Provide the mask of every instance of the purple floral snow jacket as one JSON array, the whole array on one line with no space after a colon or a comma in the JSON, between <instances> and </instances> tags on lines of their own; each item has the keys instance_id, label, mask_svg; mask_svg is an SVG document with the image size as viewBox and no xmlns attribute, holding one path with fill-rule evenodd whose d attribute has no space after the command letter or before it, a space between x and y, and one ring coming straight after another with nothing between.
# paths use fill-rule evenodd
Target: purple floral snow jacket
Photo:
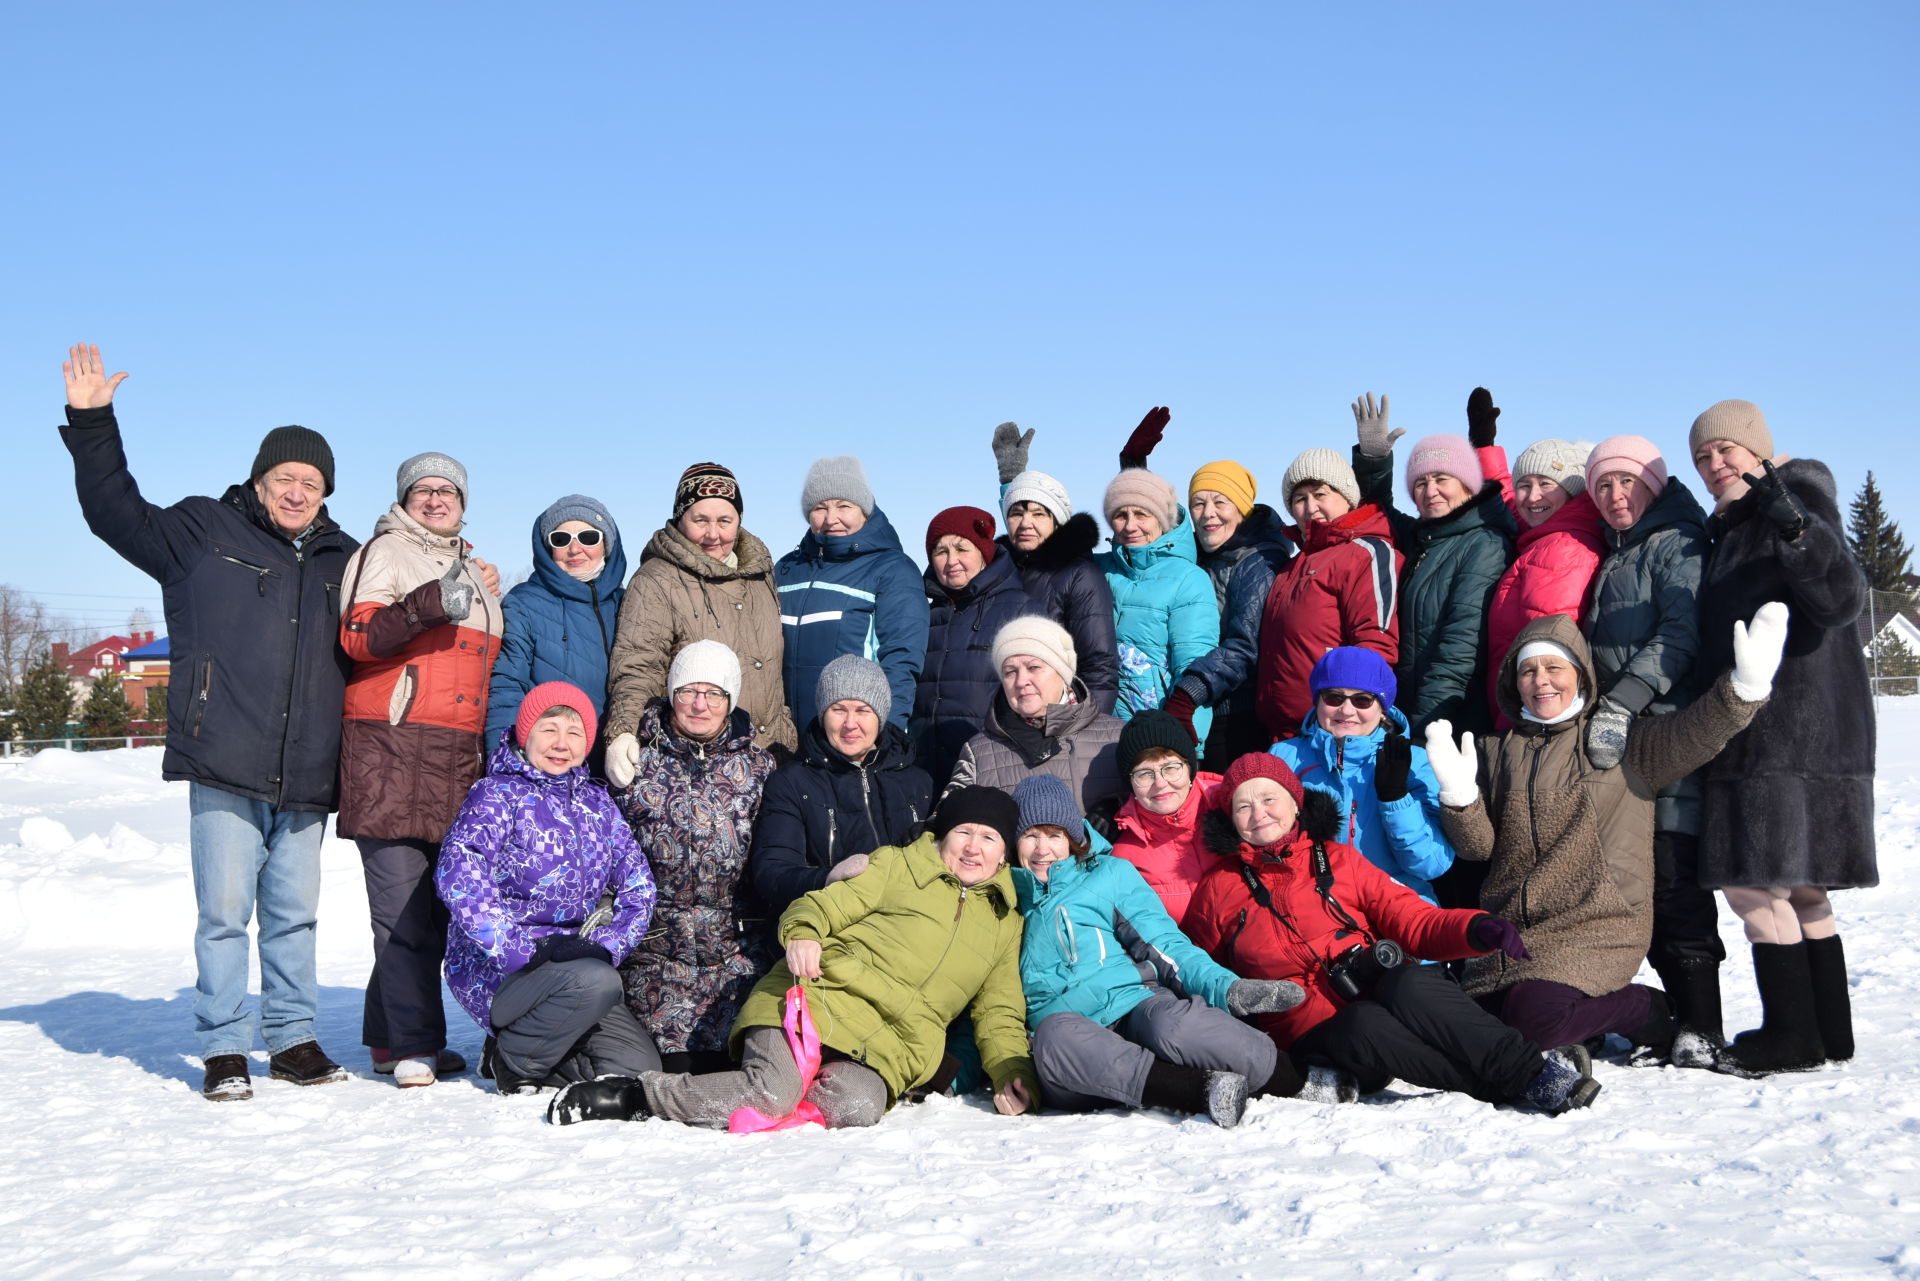
<instances>
[{"instance_id":1,"label":"purple floral snow jacket","mask_svg":"<svg viewBox=\"0 0 1920 1281\"><path fill-rule=\"evenodd\" d=\"M540 772L504 738L493 753L488 774L474 784L441 848L435 879L437 891L451 913L446 954L446 982L461 1006L488 1032L492 1000L505 976L524 967L541 937L577 931L606 890L615 892L614 919L587 936L608 950L616 966L630 954L647 931L656 893L648 861L602 783L592 779L584 765L558 777Z\"/></svg>"}]
</instances>

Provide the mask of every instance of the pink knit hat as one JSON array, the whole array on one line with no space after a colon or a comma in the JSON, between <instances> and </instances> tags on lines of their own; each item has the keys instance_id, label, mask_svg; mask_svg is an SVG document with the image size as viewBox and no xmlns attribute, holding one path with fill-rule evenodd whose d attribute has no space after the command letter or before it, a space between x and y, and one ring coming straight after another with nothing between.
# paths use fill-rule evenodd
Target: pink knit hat
<instances>
[{"instance_id":1,"label":"pink knit hat","mask_svg":"<svg viewBox=\"0 0 1920 1281\"><path fill-rule=\"evenodd\" d=\"M597 716L590 698L581 690L568 682L554 681L534 686L521 700L515 725L515 743L524 746L535 723L549 710L561 706L570 708L580 715L589 745L594 741L598 726Z\"/></svg>"},{"instance_id":2,"label":"pink knit hat","mask_svg":"<svg viewBox=\"0 0 1920 1281\"><path fill-rule=\"evenodd\" d=\"M1165 479L1143 468L1131 468L1120 472L1107 488L1103 502L1103 514L1111 525L1114 512L1125 506L1138 506L1158 516L1164 532L1171 531L1179 521L1179 502L1172 485Z\"/></svg>"},{"instance_id":3,"label":"pink knit hat","mask_svg":"<svg viewBox=\"0 0 1920 1281\"><path fill-rule=\"evenodd\" d=\"M1484 474L1474 448L1466 438L1456 434L1443 433L1426 436L1416 443L1409 454L1405 482L1408 493L1412 495L1415 482L1422 477L1439 473L1453 476L1465 486L1470 496L1478 493L1484 482Z\"/></svg>"},{"instance_id":4,"label":"pink knit hat","mask_svg":"<svg viewBox=\"0 0 1920 1281\"><path fill-rule=\"evenodd\" d=\"M1266 752L1257 752L1244 754L1231 764L1225 774L1222 785L1216 794L1216 807L1224 811L1231 811L1232 794L1242 785L1255 778L1268 778L1278 783L1289 795L1297 807L1304 802L1304 788L1296 774L1283 759Z\"/></svg>"},{"instance_id":5,"label":"pink knit hat","mask_svg":"<svg viewBox=\"0 0 1920 1281\"><path fill-rule=\"evenodd\" d=\"M1645 485L1656 496L1663 490L1669 478L1666 464L1659 448L1646 438L1636 435L1618 435L1604 440L1593 449L1586 466L1586 486L1589 493L1594 492L1600 477L1612 472L1624 472Z\"/></svg>"}]
</instances>

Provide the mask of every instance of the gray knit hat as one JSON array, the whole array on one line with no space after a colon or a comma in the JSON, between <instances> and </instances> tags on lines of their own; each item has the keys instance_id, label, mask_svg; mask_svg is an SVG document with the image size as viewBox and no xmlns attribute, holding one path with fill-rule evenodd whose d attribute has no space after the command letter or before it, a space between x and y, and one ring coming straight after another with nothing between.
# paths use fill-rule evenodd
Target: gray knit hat
<instances>
[{"instance_id":1,"label":"gray knit hat","mask_svg":"<svg viewBox=\"0 0 1920 1281\"><path fill-rule=\"evenodd\" d=\"M1692 425L1689 435L1689 455L1696 454L1705 443L1715 440L1725 440L1744 447L1761 459L1772 458L1775 452L1770 430L1764 415L1757 405L1744 400L1731 399L1718 402L1699 415Z\"/></svg>"},{"instance_id":2,"label":"gray knit hat","mask_svg":"<svg viewBox=\"0 0 1920 1281\"><path fill-rule=\"evenodd\" d=\"M1349 462L1333 449L1311 448L1300 453L1289 466L1283 481L1283 501L1290 503L1295 488L1303 482L1318 481L1328 485L1345 498L1352 507L1360 506L1360 496L1356 476Z\"/></svg>"},{"instance_id":3,"label":"gray knit hat","mask_svg":"<svg viewBox=\"0 0 1920 1281\"><path fill-rule=\"evenodd\" d=\"M600 531L605 540L608 556L612 551L619 538L617 526L603 504L588 496L573 494L559 499L543 512L537 522L539 543L544 547L550 534L559 526L569 520L581 521Z\"/></svg>"},{"instance_id":4,"label":"gray knit hat","mask_svg":"<svg viewBox=\"0 0 1920 1281\"><path fill-rule=\"evenodd\" d=\"M1075 802L1072 790L1064 780L1052 774L1041 773L1030 775L1017 784L1012 792L1012 798L1018 807L1019 819L1016 829L1016 837L1034 826L1053 826L1063 829L1071 839L1084 839L1084 819Z\"/></svg>"},{"instance_id":5,"label":"gray knit hat","mask_svg":"<svg viewBox=\"0 0 1920 1281\"><path fill-rule=\"evenodd\" d=\"M801 511L804 518L814 507L829 499L840 499L856 504L866 516L871 516L876 504L862 464L855 456L833 456L817 459L808 470L801 497Z\"/></svg>"},{"instance_id":6,"label":"gray knit hat","mask_svg":"<svg viewBox=\"0 0 1920 1281\"><path fill-rule=\"evenodd\" d=\"M1515 482L1529 475L1538 475L1555 482L1572 495L1584 493L1586 464L1592 449L1591 442L1546 438L1527 447L1517 458L1511 471Z\"/></svg>"},{"instance_id":7,"label":"gray knit hat","mask_svg":"<svg viewBox=\"0 0 1920 1281\"><path fill-rule=\"evenodd\" d=\"M667 688L669 695L683 687L698 682L704 682L724 689L732 703L737 704L742 677L739 659L732 649L718 640L703 639L685 645L673 659L669 670Z\"/></svg>"},{"instance_id":8,"label":"gray knit hat","mask_svg":"<svg viewBox=\"0 0 1920 1281\"><path fill-rule=\"evenodd\" d=\"M320 433L297 425L276 427L268 432L262 441L252 466L249 481L257 481L263 474L284 463L299 462L314 466L323 476L324 496L330 496L335 487L335 463L329 444Z\"/></svg>"},{"instance_id":9,"label":"gray knit hat","mask_svg":"<svg viewBox=\"0 0 1920 1281\"><path fill-rule=\"evenodd\" d=\"M853 699L867 704L884 724L891 714L891 688L886 672L877 662L855 655L847 654L835 658L822 670L816 685L816 707L822 710L843 699Z\"/></svg>"},{"instance_id":10,"label":"gray knit hat","mask_svg":"<svg viewBox=\"0 0 1920 1281\"><path fill-rule=\"evenodd\" d=\"M1072 515L1071 501L1064 485L1052 476L1035 470L1026 470L1015 476L1002 495L1002 516L1006 516L1014 504L1022 502L1037 502L1054 517L1056 524L1064 525Z\"/></svg>"},{"instance_id":11,"label":"gray knit hat","mask_svg":"<svg viewBox=\"0 0 1920 1281\"><path fill-rule=\"evenodd\" d=\"M467 472L463 465L448 455L432 451L414 455L400 465L396 474L396 501L405 504L410 489L423 478L433 476L442 477L452 482L459 491L464 506L470 502Z\"/></svg>"}]
</instances>

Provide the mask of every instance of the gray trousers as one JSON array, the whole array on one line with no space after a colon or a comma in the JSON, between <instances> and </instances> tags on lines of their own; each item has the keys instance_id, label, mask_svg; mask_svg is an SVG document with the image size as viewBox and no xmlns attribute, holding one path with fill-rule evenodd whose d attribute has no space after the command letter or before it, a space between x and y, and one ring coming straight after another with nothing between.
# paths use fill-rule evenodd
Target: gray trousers
<instances>
[{"instance_id":1,"label":"gray trousers","mask_svg":"<svg viewBox=\"0 0 1920 1281\"><path fill-rule=\"evenodd\" d=\"M1264 1033L1195 997L1184 998L1159 990L1109 1028L1075 1013L1055 1013L1042 1021L1032 1037L1034 1059L1047 1105L1066 1111L1088 1110L1118 1104L1138 1108L1150 1067L1156 1058L1181 1065L1241 1073L1255 1092L1268 1082L1275 1068L1277 1052L1274 1042Z\"/></svg>"},{"instance_id":2,"label":"gray trousers","mask_svg":"<svg viewBox=\"0 0 1920 1281\"><path fill-rule=\"evenodd\" d=\"M441 975L449 913L437 895L434 880L439 844L424 841L363 838L356 841L362 859L374 944L374 966L366 984L363 1017L363 1044L386 1050L392 1058L431 1055L445 1047L447 1032L441 993Z\"/></svg>"},{"instance_id":3,"label":"gray trousers","mask_svg":"<svg viewBox=\"0 0 1920 1281\"><path fill-rule=\"evenodd\" d=\"M650 1109L658 1116L687 1124L724 1129L732 1112L750 1105L770 1117L788 1116L802 1100L800 1071L781 1027L755 1027L744 1033L740 1070L707 1074L670 1074L656 1071L641 1078ZM888 1092L884 1079L874 1070L847 1060L824 1062L805 1098L819 1108L830 1129L875 1125L887 1110Z\"/></svg>"},{"instance_id":4,"label":"gray trousers","mask_svg":"<svg viewBox=\"0 0 1920 1281\"><path fill-rule=\"evenodd\" d=\"M510 1076L537 1083L559 1085L608 1074L631 1076L657 1071L662 1061L651 1038L625 1004L623 983L616 968L597 959L548 963L508 975L495 995L490 1016L496 1034L495 1061Z\"/></svg>"}]
</instances>

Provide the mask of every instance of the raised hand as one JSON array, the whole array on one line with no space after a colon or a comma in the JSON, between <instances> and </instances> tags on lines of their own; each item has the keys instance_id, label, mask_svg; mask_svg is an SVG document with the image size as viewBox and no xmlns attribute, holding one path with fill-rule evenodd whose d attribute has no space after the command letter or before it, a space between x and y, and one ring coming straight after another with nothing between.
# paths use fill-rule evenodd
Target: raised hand
<instances>
[{"instance_id":1,"label":"raised hand","mask_svg":"<svg viewBox=\"0 0 1920 1281\"><path fill-rule=\"evenodd\" d=\"M992 447L998 469L999 483L1006 485L1027 468L1029 451L1036 429L1029 428L1022 434L1016 422L1002 422L995 428L992 439Z\"/></svg>"},{"instance_id":2,"label":"raised hand","mask_svg":"<svg viewBox=\"0 0 1920 1281\"><path fill-rule=\"evenodd\" d=\"M1788 633L1789 609L1783 602L1771 601L1764 604L1756 611L1751 623L1734 622L1733 646L1735 658L1732 680L1735 693L1745 702L1757 702L1770 696L1772 680L1780 664Z\"/></svg>"},{"instance_id":3,"label":"raised hand","mask_svg":"<svg viewBox=\"0 0 1920 1281\"><path fill-rule=\"evenodd\" d=\"M62 364L68 404L77 410L103 407L111 404L115 390L128 375L125 371L116 373L109 378L104 375L98 345L81 343L69 348L69 358Z\"/></svg>"},{"instance_id":4,"label":"raised hand","mask_svg":"<svg viewBox=\"0 0 1920 1281\"><path fill-rule=\"evenodd\" d=\"M1408 795L1412 758L1412 745L1409 739L1399 733L1390 731L1382 742L1375 756L1374 784L1376 797L1383 804L1395 802Z\"/></svg>"},{"instance_id":5,"label":"raised hand","mask_svg":"<svg viewBox=\"0 0 1920 1281\"><path fill-rule=\"evenodd\" d=\"M1469 443L1477 449L1494 445L1496 438L1496 422L1502 410L1494 406L1490 392L1482 387L1476 387L1470 394L1466 409L1469 428L1468 435Z\"/></svg>"},{"instance_id":6,"label":"raised hand","mask_svg":"<svg viewBox=\"0 0 1920 1281\"><path fill-rule=\"evenodd\" d=\"M1365 393L1362 398L1353 403L1352 408L1356 423L1357 443L1362 454L1374 458L1384 458L1391 454L1394 443L1405 434L1405 428L1389 432L1389 398L1382 394L1376 406L1372 393Z\"/></svg>"},{"instance_id":7,"label":"raised hand","mask_svg":"<svg viewBox=\"0 0 1920 1281\"><path fill-rule=\"evenodd\" d=\"M1146 467L1151 453L1160 441L1171 417L1169 407L1159 406L1148 411L1129 437L1120 454L1121 469Z\"/></svg>"},{"instance_id":8,"label":"raised hand","mask_svg":"<svg viewBox=\"0 0 1920 1281\"><path fill-rule=\"evenodd\" d=\"M1780 478L1772 459L1762 460L1763 477L1743 473L1742 478L1756 497L1760 511L1773 523L1786 541L1792 542L1809 526L1810 517L1805 507Z\"/></svg>"},{"instance_id":9,"label":"raised hand","mask_svg":"<svg viewBox=\"0 0 1920 1281\"><path fill-rule=\"evenodd\" d=\"M1438 720L1428 726L1425 733L1429 764L1438 780L1441 804L1454 808L1463 808L1472 804L1479 796L1473 734L1463 733L1458 745L1454 743L1450 721Z\"/></svg>"}]
</instances>

